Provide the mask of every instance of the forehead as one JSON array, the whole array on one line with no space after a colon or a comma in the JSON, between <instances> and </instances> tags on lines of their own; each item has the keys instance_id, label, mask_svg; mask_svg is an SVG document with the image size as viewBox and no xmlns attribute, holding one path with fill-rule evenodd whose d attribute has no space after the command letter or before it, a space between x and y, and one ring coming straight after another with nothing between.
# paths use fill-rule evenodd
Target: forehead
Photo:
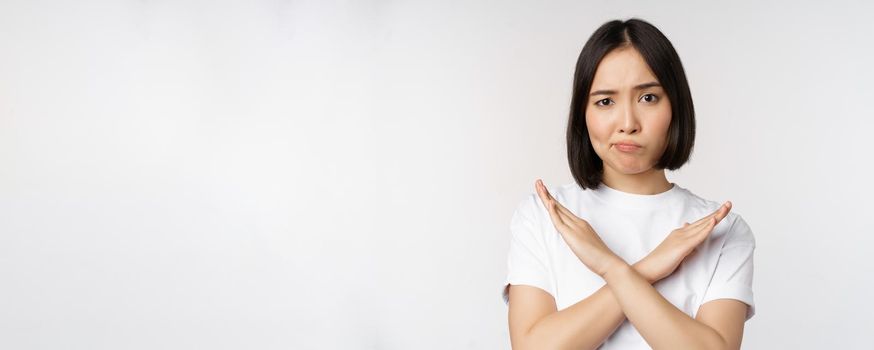
<instances>
[{"instance_id":1,"label":"forehead","mask_svg":"<svg viewBox=\"0 0 874 350\"><path fill-rule=\"evenodd\" d=\"M642 83L653 81L658 81L643 57L635 48L629 46L615 49L611 51L603 57L596 70L592 85L592 89L620 89L625 90Z\"/></svg>"}]
</instances>

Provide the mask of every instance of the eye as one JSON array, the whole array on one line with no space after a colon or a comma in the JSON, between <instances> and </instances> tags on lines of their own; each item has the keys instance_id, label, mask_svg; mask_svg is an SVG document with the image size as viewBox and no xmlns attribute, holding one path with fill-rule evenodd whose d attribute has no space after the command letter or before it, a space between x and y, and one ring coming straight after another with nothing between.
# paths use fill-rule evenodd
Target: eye
<instances>
[{"instance_id":1,"label":"eye","mask_svg":"<svg viewBox=\"0 0 874 350\"><path fill-rule=\"evenodd\" d=\"M609 101L611 100L608 98L605 99L603 99L595 102L595 105L602 106L606 106L600 102Z\"/></svg>"},{"instance_id":2,"label":"eye","mask_svg":"<svg viewBox=\"0 0 874 350\"><path fill-rule=\"evenodd\" d=\"M645 102L651 102L653 103L659 100L659 98L657 95L653 94L650 93L643 96L642 95L642 99L644 99L648 97L652 97Z\"/></svg>"}]
</instances>

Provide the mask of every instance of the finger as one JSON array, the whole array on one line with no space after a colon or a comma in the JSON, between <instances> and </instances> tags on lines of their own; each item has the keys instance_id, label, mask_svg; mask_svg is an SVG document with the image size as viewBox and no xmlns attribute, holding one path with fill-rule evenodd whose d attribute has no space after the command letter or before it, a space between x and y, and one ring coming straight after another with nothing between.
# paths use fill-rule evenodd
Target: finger
<instances>
[{"instance_id":1,"label":"finger","mask_svg":"<svg viewBox=\"0 0 874 350\"><path fill-rule=\"evenodd\" d=\"M715 219L715 224L718 224L722 219L726 217L731 209L732 205L730 201L726 201L723 205L718 208L715 212L707 216L714 219Z\"/></svg>"},{"instance_id":2,"label":"finger","mask_svg":"<svg viewBox=\"0 0 874 350\"><path fill-rule=\"evenodd\" d=\"M582 220L575 215L566 208L550 194L547 187L543 184L542 180L538 180L537 186L542 200L544 202L557 229L567 232L577 225Z\"/></svg>"},{"instance_id":3,"label":"finger","mask_svg":"<svg viewBox=\"0 0 874 350\"><path fill-rule=\"evenodd\" d=\"M565 223L577 222L577 221L582 219L577 216L563 205L558 200L554 198L543 183L540 181L541 187L547 198L553 203L557 210L557 211L562 218Z\"/></svg>"},{"instance_id":4,"label":"finger","mask_svg":"<svg viewBox=\"0 0 874 350\"><path fill-rule=\"evenodd\" d=\"M724 205L718 209L714 212L703 217L697 220L692 223L685 222L681 228L685 229L687 228L693 232L697 232L701 229L707 226L716 215L723 209Z\"/></svg>"},{"instance_id":5,"label":"finger","mask_svg":"<svg viewBox=\"0 0 874 350\"><path fill-rule=\"evenodd\" d=\"M706 221L706 224L702 227L700 232L701 232L703 236L706 236L710 234L715 226L718 222L716 218L717 217L711 217L710 220Z\"/></svg>"},{"instance_id":6,"label":"finger","mask_svg":"<svg viewBox=\"0 0 874 350\"><path fill-rule=\"evenodd\" d=\"M554 198L551 194L548 189L542 181L543 180L538 180L537 184L538 184L540 190L541 190L545 197L551 200L554 200Z\"/></svg>"},{"instance_id":7,"label":"finger","mask_svg":"<svg viewBox=\"0 0 874 350\"><path fill-rule=\"evenodd\" d=\"M715 217L710 217L710 219L705 221L701 226L691 228L688 234L688 237L695 237L694 239L700 244L712 231L714 226L716 225L716 221Z\"/></svg>"},{"instance_id":8,"label":"finger","mask_svg":"<svg viewBox=\"0 0 874 350\"><path fill-rule=\"evenodd\" d=\"M713 227L718 223L718 220L715 218L717 217L711 217L710 220L706 221L706 223L703 228L703 231L708 232L712 231Z\"/></svg>"},{"instance_id":9,"label":"finger","mask_svg":"<svg viewBox=\"0 0 874 350\"><path fill-rule=\"evenodd\" d=\"M722 209L724 205L722 206L721 206L715 211L701 218L693 223L693 225L700 226L700 225L708 223L710 219L714 217Z\"/></svg>"},{"instance_id":10,"label":"finger","mask_svg":"<svg viewBox=\"0 0 874 350\"><path fill-rule=\"evenodd\" d=\"M538 184L537 185L542 195L544 202L549 204L555 209L557 214L561 217L564 222L572 221L576 216L566 208L552 196L549 192L547 187L543 184L542 180L538 180Z\"/></svg>"},{"instance_id":11,"label":"finger","mask_svg":"<svg viewBox=\"0 0 874 350\"><path fill-rule=\"evenodd\" d=\"M722 219L726 217L732 208L733 204L729 201L725 201L727 202L720 208L719 214L716 217L716 221L717 223L721 221Z\"/></svg>"},{"instance_id":12,"label":"finger","mask_svg":"<svg viewBox=\"0 0 874 350\"><path fill-rule=\"evenodd\" d=\"M715 211L712 213L694 222L691 226L701 226L708 223L711 218L716 217L718 218L717 222L719 221L727 215L728 210L730 210L731 204L730 202L726 202Z\"/></svg>"},{"instance_id":13,"label":"finger","mask_svg":"<svg viewBox=\"0 0 874 350\"><path fill-rule=\"evenodd\" d=\"M695 221L689 225L693 228L698 228L708 223L709 219L713 218L713 214L712 213Z\"/></svg>"},{"instance_id":14,"label":"finger","mask_svg":"<svg viewBox=\"0 0 874 350\"><path fill-rule=\"evenodd\" d=\"M577 216L559 202L555 201L559 214L561 215L564 222L569 223L577 223L583 220Z\"/></svg>"},{"instance_id":15,"label":"finger","mask_svg":"<svg viewBox=\"0 0 874 350\"><path fill-rule=\"evenodd\" d=\"M537 193L548 212L553 222L556 226L565 224L561 217L558 213L555 207L555 202L548 197L547 191L541 180L537 180L535 185Z\"/></svg>"}]
</instances>

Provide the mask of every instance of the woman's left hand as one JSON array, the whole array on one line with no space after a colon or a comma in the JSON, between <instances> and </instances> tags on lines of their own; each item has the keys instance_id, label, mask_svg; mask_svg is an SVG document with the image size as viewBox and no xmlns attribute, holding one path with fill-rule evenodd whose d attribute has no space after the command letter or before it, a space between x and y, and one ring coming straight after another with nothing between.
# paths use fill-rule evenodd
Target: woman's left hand
<instances>
[{"instance_id":1,"label":"woman's left hand","mask_svg":"<svg viewBox=\"0 0 874 350\"><path fill-rule=\"evenodd\" d=\"M592 271L603 277L612 266L625 263L622 259L609 249L585 219L579 218L553 198L541 180L537 179L535 185L538 195L545 206L555 227L561 234L565 241L577 257Z\"/></svg>"}]
</instances>

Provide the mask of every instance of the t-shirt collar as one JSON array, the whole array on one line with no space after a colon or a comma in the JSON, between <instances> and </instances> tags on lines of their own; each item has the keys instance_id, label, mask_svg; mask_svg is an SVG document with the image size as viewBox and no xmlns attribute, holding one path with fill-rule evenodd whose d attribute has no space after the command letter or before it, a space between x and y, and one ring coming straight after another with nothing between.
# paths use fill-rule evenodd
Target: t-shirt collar
<instances>
[{"instance_id":1,"label":"t-shirt collar","mask_svg":"<svg viewBox=\"0 0 874 350\"><path fill-rule=\"evenodd\" d=\"M597 188L591 190L595 196L607 203L627 208L646 209L656 209L679 197L682 188L675 183L671 182L672 187L668 190L660 193L649 195L637 194L625 192L612 188L601 182Z\"/></svg>"}]
</instances>

